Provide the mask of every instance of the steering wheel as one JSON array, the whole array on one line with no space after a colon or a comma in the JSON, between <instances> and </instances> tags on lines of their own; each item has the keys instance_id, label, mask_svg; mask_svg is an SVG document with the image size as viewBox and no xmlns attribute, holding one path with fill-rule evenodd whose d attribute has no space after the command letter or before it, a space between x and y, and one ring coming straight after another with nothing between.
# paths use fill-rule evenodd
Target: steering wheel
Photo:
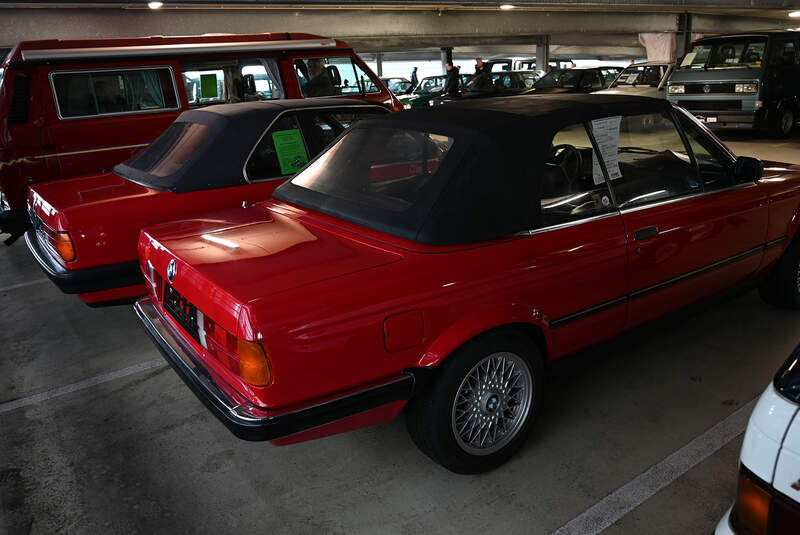
<instances>
[{"instance_id":1,"label":"steering wheel","mask_svg":"<svg viewBox=\"0 0 800 535\"><path fill-rule=\"evenodd\" d=\"M551 160L562 169L568 178L570 185L577 181L583 168L583 160L580 152L573 145L567 144L560 144L553 147L551 153L552 153Z\"/></svg>"}]
</instances>

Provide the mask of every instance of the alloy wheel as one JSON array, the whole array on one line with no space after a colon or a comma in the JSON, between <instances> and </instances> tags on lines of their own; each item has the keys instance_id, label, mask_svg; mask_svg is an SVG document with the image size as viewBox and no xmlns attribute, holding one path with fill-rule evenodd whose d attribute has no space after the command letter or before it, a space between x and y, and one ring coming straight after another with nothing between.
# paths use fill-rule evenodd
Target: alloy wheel
<instances>
[{"instance_id":1,"label":"alloy wheel","mask_svg":"<svg viewBox=\"0 0 800 535\"><path fill-rule=\"evenodd\" d=\"M459 446L468 453L475 455L489 455L501 449L514 439L522 429L530 411L533 397L533 380L529 366L523 358L511 352L500 352L488 356L476 364L469 372L459 386L453 405L451 419L453 432Z\"/></svg>"}]
</instances>

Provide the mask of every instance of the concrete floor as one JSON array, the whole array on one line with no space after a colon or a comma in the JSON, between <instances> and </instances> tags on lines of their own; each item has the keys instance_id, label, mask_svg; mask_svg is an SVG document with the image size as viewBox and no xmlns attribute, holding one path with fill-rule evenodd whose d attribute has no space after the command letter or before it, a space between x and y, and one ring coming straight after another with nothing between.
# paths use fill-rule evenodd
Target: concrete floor
<instances>
[{"instance_id":1,"label":"concrete floor","mask_svg":"<svg viewBox=\"0 0 800 535\"><path fill-rule=\"evenodd\" d=\"M321 533L548 533L556 530L759 395L800 337L800 315L767 307L752 290L721 297L646 326L552 366L544 414L531 440L509 464L483 476L458 476L438 467L412 445L402 419L380 426L285 448L239 441L215 420L167 366L151 364L159 357L129 308L91 309L46 282L22 243L0 253L0 533L195 533L206 532ZM734 497L740 435L612 525L606 534L709 533ZM737 133L730 146L739 153L800 162L800 139L781 145ZM149 369L4 412L3 404L119 370L144 362Z\"/></svg>"}]
</instances>

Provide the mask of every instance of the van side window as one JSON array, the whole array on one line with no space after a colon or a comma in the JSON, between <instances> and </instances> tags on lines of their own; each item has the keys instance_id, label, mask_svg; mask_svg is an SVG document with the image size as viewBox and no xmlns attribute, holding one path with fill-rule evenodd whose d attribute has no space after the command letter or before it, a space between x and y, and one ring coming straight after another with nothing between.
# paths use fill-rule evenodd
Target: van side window
<instances>
[{"instance_id":1,"label":"van side window","mask_svg":"<svg viewBox=\"0 0 800 535\"><path fill-rule=\"evenodd\" d=\"M236 59L208 62L182 64L182 78L189 105L193 107L223 103L279 99L284 98L278 65L274 58L254 58L243 60Z\"/></svg>"},{"instance_id":2,"label":"van side window","mask_svg":"<svg viewBox=\"0 0 800 535\"><path fill-rule=\"evenodd\" d=\"M790 66L796 64L796 51L794 39L777 39L772 42L771 49L770 64L780 66Z\"/></svg>"},{"instance_id":3,"label":"van side window","mask_svg":"<svg viewBox=\"0 0 800 535\"><path fill-rule=\"evenodd\" d=\"M295 60L295 68L303 96L307 98L311 97L330 96L347 94L374 93L380 91L377 85L364 70L354 63L350 56L337 56L333 57L305 58Z\"/></svg>"},{"instance_id":4,"label":"van side window","mask_svg":"<svg viewBox=\"0 0 800 535\"><path fill-rule=\"evenodd\" d=\"M179 109L171 69L164 67L148 69L131 69L65 72L57 71L50 74L60 118L74 118L113 114L120 114Z\"/></svg>"}]
</instances>

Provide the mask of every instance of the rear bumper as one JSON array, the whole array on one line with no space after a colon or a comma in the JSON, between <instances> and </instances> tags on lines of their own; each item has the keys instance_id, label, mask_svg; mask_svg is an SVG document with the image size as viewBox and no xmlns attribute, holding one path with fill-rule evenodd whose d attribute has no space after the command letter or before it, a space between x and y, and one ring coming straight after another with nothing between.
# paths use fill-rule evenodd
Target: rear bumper
<instances>
[{"instance_id":1,"label":"rear bumper","mask_svg":"<svg viewBox=\"0 0 800 535\"><path fill-rule=\"evenodd\" d=\"M283 411L276 411L259 407L234 391L212 370L204 366L199 356L184 340L182 336L166 320L151 298L147 297L137 301L134 308L144 327L167 361L194 393L219 420L238 438L253 441L273 440L336 421L397 401L410 399L414 390L415 380L413 374L407 373L376 386L299 409Z\"/></svg>"},{"instance_id":2,"label":"rear bumper","mask_svg":"<svg viewBox=\"0 0 800 535\"><path fill-rule=\"evenodd\" d=\"M25 241L28 248L44 272L62 292L69 294L80 294L100 291L140 284L143 282L138 262L134 261L107 265L90 268L73 270L66 268L55 259L48 250L41 246L34 230L30 230L25 233Z\"/></svg>"}]
</instances>

